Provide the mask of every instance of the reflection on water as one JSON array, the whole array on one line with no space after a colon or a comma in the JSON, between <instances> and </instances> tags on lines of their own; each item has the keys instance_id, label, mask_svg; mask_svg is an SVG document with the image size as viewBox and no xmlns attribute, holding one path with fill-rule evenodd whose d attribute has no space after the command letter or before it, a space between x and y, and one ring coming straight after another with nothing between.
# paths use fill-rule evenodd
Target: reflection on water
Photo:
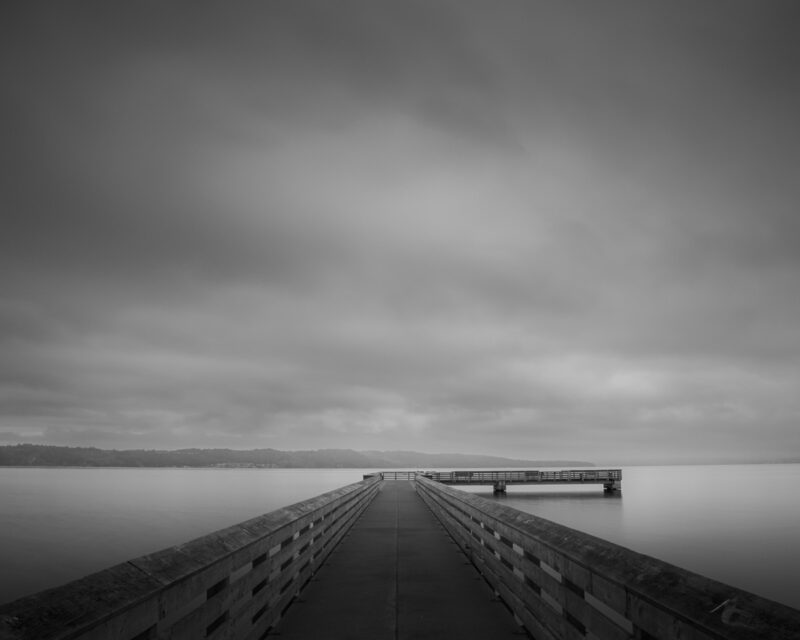
<instances>
[{"instance_id":1,"label":"reflection on water","mask_svg":"<svg viewBox=\"0 0 800 640\"><path fill-rule=\"evenodd\" d=\"M477 492L481 497L495 499L503 504L583 531L602 538L609 539L623 533L620 524L622 520L620 513L624 505L621 492L605 493L599 485L592 489L567 487L565 491L555 491L551 490L539 491L526 490L522 487L512 487L505 496L502 494L494 495L490 492Z\"/></svg>"},{"instance_id":2,"label":"reflection on water","mask_svg":"<svg viewBox=\"0 0 800 640\"><path fill-rule=\"evenodd\" d=\"M233 469L0 469L0 603L51 587L134 557L186 541L302 499L360 480L365 470ZM624 469L622 494L604 494L601 485L567 486L510 486L506 496L493 496L491 487L459 487L511 507L569 526L800 609L800 465L752 465L748 466L632 467Z\"/></svg>"}]
</instances>

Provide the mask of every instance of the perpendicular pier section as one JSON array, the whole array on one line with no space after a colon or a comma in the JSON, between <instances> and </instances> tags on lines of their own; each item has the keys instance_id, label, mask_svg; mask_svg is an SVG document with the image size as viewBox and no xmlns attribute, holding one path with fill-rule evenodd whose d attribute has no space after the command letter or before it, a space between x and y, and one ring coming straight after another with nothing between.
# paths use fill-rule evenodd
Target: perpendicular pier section
<instances>
[{"instance_id":1,"label":"perpendicular pier section","mask_svg":"<svg viewBox=\"0 0 800 640\"><path fill-rule=\"evenodd\" d=\"M620 492L622 487L622 469L592 469L590 470L555 470L551 471L529 470L461 470L441 472L422 472L421 475L440 483L452 485L490 485L494 487L494 492L505 492L508 485L515 484L531 485L548 484L602 484L605 492Z\"/></svg>"}]
</instances>

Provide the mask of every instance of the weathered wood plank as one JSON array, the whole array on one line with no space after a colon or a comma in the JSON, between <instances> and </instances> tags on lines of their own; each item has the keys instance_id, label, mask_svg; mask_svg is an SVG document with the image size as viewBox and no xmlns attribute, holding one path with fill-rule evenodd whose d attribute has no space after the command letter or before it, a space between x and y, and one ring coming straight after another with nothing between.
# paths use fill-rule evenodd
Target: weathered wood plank
<instances>
[{"instance_id":1,"label":"weathered wood plank","mask_svg":"<svg viewBox=\"0 0 800 640\"><path fill-rule=\"evenodd\" d=\"M122 563L113 567L78 580L65 587L48 590L11 603L0 608L0 639L13 638L23 640L66 639L78 637L75 633L107 623L111 617L120 616L125 619L120 623L127 628L144 630L158 621L158 609L156 596L162 586L160 582L129 563Z\"/></svg>"}]
</instances>

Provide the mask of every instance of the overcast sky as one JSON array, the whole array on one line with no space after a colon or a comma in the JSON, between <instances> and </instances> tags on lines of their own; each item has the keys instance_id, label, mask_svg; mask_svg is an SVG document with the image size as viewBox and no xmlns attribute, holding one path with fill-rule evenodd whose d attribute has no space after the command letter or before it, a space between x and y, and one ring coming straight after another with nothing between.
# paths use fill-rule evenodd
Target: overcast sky
<instances>
[{"instance_id":1,"label":"overcast sky","mask_svg":"<svg viewBox=\"0 0 800 640\"><path fill-rule=\"evenodd\" d=\"M800 37L800 4L768 1L572 2L487 1L304 2L294 0L203 8L200 2L53 3L39 11L32 2L4 3L0 15L0 212L0 444L27 442L119 448L233 447L403 449L617 462L800 458Z\"/></svg>"}]
</instances>

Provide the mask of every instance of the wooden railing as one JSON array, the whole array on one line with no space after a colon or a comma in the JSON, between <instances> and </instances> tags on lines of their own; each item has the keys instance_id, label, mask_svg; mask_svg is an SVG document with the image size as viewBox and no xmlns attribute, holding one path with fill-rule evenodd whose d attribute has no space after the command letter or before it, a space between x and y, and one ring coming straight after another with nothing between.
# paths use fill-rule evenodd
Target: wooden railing
<instances>
[{"instance_id":1,"label":"wooden railing","mask_svg":"<svg viewBox=\"0 0 800 640\"><path fill-rule=\"evenodd\" d=\"M504 481L510 484L515 483L571 483L605 483L615 481L621 481L623 472L619 469L608 469L604 470L572 470L550 471L527 470L473 471L425 472L421 475L439 482L453 484L490 484L500 481Z\"/></svg>"},{"instance_id":2,"label":"wooden railing","mask_svg":"<svg viewBox=\"0 0 800 640\"><path fill-rule=\"evenodd\" d=\"M0 640L126 640L228 638L253 640L265 637L306 582L376 494L381 478L375 476L166 550L132 560L60 587L24 598L0 607Z\"/></svg>"},{"instance_id":3,"label":"wooden railing","mask_svg":"<svg viewBox=\"0 0 800 640\"><path fill-rule=\"evenodd\" d=\"M531 635L538 640L569 640L581 638L597 640L659 639L670 640L797 640L800 636L800 612L592 536L441 484L420 475L416 481L417 491L489 583Z\"/></svg>"},{"instance_id":4,"label":"wooden railing","mask_svg":"<svg viewBox=\"0 0 800 640\"><path fill-rule=\"evenodd\" d=\"M384 471L377 474L385 480L398 480L402 481L407 480L414 480L418 472L414 471Z\"/></svg>"}]
</instances>

